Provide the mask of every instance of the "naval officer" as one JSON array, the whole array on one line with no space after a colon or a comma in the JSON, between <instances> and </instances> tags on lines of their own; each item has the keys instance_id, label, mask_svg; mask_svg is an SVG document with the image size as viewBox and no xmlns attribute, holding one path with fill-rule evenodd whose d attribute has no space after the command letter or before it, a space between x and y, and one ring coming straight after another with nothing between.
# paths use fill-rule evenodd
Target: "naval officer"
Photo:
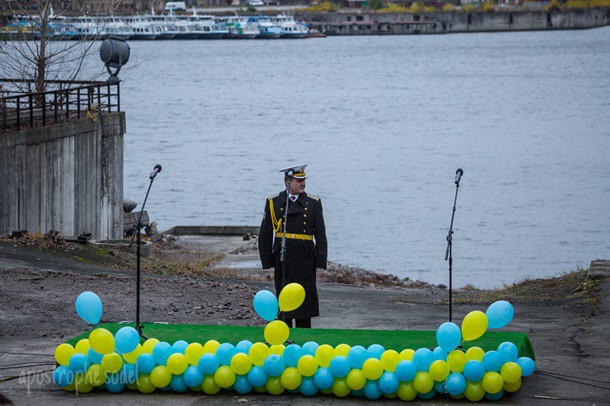
<instances>
[{"instance_id":1,"label":"naval officer","mask_svg":"<svg viewBox=\"0 0 610 406\"><path fill-rule=\"evenodd\" d=\"M280 170L284 173L285 190L267 199L259 236L259 251L263 269L275 268L274 275L276 294L288 283L299 283L305 290L305 301L297 310L280 314L282 318L290 327L311 328L311 318L319 315L319 307L316 283L316 269L327 269L327 241L321 199L305 192L306 181L305 164ZM281 253L282 239L286 236L285 269L282 269Z\"/></svg>"}]
</instances>

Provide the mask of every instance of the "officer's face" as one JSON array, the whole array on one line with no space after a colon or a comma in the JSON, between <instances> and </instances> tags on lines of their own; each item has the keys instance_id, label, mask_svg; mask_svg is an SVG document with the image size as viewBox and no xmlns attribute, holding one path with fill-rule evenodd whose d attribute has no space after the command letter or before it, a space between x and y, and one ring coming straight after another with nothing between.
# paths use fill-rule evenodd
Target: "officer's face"
<instances>
[{"instance_id":1,"label":"officer's face","mask_svg":"<svg viewBox=\"0 0 610 406\"><path fill-rule=\"evenodd\" d=\"M288 188L291 195L296 195L301 193L304 192L306 184L305 179L295 179L293 178L286 182Z\"/></svg>"}]
</instances>

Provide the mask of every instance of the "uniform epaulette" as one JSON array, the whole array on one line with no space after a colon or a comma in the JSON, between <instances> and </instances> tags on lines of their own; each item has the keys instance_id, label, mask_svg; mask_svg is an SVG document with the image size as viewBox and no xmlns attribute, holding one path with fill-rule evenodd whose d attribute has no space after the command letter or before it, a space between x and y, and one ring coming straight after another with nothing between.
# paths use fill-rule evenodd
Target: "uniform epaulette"
<instances>
[{"instance_id":1,"label":"uniform epaulette","mask_svg":"<svg viewBox=\"0 0 610 406\"><path fill-rule=\"evenodd\" d=\"M320 200L319 197L315 196L316 195L307 194L307 198L308 197L314 200L318 201Z\"/></svg>"},{"instance_id":2,"label":"uniform epaulette","mask_svg":"<svg viewBox=\"0 0 610 406\"><path fill-rule=\"evenodd\" d=\"M279 192L278 194L276 194L267 198L268 200L273 199L278 196L279 196Z\"/></svg>"}]
</instances>

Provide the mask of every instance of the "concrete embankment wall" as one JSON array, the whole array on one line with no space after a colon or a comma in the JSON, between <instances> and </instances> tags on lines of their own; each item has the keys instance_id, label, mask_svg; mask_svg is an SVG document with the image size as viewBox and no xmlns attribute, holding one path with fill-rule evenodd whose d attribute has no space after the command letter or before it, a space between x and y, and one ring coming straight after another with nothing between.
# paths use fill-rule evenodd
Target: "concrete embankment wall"
<instances>
[{"instance_id":1,"label":"concrete embankment wall","mask_svg":"<svg viewBox=\"0 0 610 406\"><path fill-rule=\"evenodd\" d=\"M102 114L94 121L86 119L0 135L0 233L4 234L16 230L40 231L44 233L55 229L65 236L76 236L84 232L91 233L93 239L115 239L123 237L123 136L125 132L125 113Z\"/></svg>"},{"instance_id":2,"label":"concrete embankment wall","mask_svg":"<svg viewBox=\"0 0 610 406\"><path fill-rule=\"evenodd\" d=\"M476 32L517 31L565 29L581 29L598 27L610 24L610 9L602 8L593 8L582 10L556 11L551 12L543 11L517 11L489 12L411 13L299 13L298 18L312 24L312 28L329 35L390 35L413 34L434 34Z\"/></svg>"}]
</instances>

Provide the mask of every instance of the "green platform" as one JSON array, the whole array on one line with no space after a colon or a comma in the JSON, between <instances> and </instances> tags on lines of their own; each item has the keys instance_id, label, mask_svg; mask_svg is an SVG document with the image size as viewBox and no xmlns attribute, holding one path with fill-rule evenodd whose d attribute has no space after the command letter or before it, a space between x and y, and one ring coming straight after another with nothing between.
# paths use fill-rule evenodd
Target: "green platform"
<instances>
[{"instance_id":1,"label":"green platform","mask_svg":"<svg viewBox=\"0 0 610 406\"><path fill-rule=\"evenodd\" d=\"M350 330L328 329L292 329L289 339L300 345L308 341L335 346L342 343L367 347L372 344L380 344L385 348L400 351L407 348L415 349L424 348L434 349L437 345L435 331L409 330ZM242 340L259 341L264 342L263 327L236 326L195 325L185 324L144 324L143 333L148 337L155 338L172 344L176 341L181 340L203 343L210 339L235 344ZM490 331L485 333L481 338L474 341L462 343L464 351L473 346L481 347L485 351L496 350L499 344L506 341L514 343L519 351L519 356L526 356L535 360L534 352L531 342L525 333L515 332ZM114 334L120 328L126 326L134 326L134 324L105 323L100 326L108 330ZM89 331L69 340L68 343L75 345L80 339L88 337Z\"/></svg>"}]
</instances>

